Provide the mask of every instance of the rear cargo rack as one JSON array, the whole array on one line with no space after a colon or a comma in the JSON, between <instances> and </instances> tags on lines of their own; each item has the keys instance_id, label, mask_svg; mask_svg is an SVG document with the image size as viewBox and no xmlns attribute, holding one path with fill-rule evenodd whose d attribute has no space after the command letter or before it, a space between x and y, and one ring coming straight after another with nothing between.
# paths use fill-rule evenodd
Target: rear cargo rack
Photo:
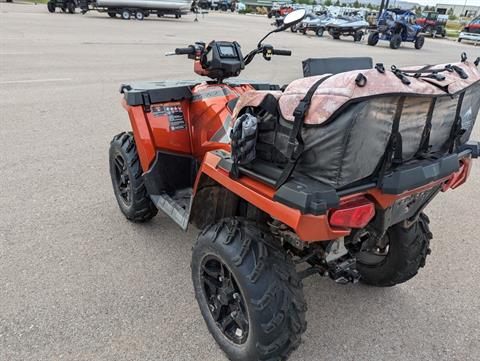
<instances>
[{"instance_id":1,"label":"rear cargo rack","mask_svg":"<svg viewBox=\"0 0 480 361\"><path fill-rule=\"evenodd\" d=\"M341 197L363 192L373 188L378 188L385 194L398 195L447 177L460 169L460 159L467 157L476 158L480 156L480 142L472 141L460 147L457 152L451 154L432 156L426 159L416 160L402 165L384 175L381 184L371 180L361 184L339 190L307 176L295 171L286 183L279 187L274 196L274 200L300 211L304 214L322 215L326 213L329 208L338 208ZM257 159L247 166L239 166L240 173L273 187L275 186L276 180L284 170L274 164ZM223 169L230 172L233 162L229 153L222 151L214 151L221 159L218 166Z\"/></svg>"}]
</instances>

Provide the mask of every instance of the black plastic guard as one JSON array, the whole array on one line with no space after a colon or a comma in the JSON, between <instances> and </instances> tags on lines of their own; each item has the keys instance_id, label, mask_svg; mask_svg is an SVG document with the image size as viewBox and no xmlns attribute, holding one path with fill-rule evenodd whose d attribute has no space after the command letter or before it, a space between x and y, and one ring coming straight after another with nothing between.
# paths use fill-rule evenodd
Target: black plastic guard
<instances>
[{"instance_id":1,"label":"black plastic guard","mask_svg":"<svg viewBox=\"0 0 480 361\"><path fill-rule=\"evenodd\" d=\"M428 159L410 164L406 164L399 167L392 172L385 175L382 183L378 186L385 194L400 194L408 190L411 190L422 186L447 176L459 170L460 165L457 152L437 159Z\"/></svg>"},{"instance_id":2,"label":"black plastic guard","mask_svg":"<svg viewBox=\"0 0 480 361\"><path fill-rule=\"evenodd\" d=\"M459 147L458 152L461 153L466 151L470 151L471 152L471 156L472 158L476 158L480 157L480 142L478 141L468 141L468 142Z\"/></svg>"},{"instance_id":3,"label":"black plastic guard","mask_svg":"<svg viewBox=\"0 0 480 361\"><path fill-rule=\"evenodd\" d=\"M299 210L304 214L320 215L326 213L329 208L337 208L339 205L339 197L335 189L330 186L309 178L296 174L294 174L292 178L281 186L277 191L273 198L274 200Z\"/></svg>"}]
</instances>

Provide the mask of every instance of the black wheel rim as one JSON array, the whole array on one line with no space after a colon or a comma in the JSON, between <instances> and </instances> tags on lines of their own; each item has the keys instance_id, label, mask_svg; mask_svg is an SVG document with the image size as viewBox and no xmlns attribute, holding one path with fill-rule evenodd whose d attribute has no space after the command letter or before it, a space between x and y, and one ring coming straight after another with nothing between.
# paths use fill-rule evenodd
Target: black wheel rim
<instances>
[{"instance_id":1,"label":"black wheel rim","mask_svg":"<svg viewBox=\"0 0 480 361\"><path fill-rule=\"evenodd\" d=\"M373 267L378 266L384 263L388 255L390 247L390 239L387 232L376 244L372 244L372 242L368 239L369 235L365 233L366 240L362 244L359 251L355 255L357 262L364 265Z\"/></svg>"},{"instance_id":2,"label":"black wheel rim","mask_svg":"<svg viewBox=\"0 0 480 361\"><path fill-rule=\"evenodd\" d=\"M132 201L132 191L130 178L126 162L122 155L119 154L114 157L115 177L115 184L117 193L119 197L126 206L130 206Z\"/></svg>"},{"instance_id":3,"label":"black wheel rim","mask_svg":"<svg viewBox=\"0 0 480 361\"><path fill-rule=\"evenodd\" d=\"M245 303L243 296L233 275L226 265L217 256L209 255L203 259L201 264L200 277L202 283L204 295L210 312L219 329L227 339L236 344L241 344L245 343L248 337L249 325Z\"/></svg>"}]
</instances>

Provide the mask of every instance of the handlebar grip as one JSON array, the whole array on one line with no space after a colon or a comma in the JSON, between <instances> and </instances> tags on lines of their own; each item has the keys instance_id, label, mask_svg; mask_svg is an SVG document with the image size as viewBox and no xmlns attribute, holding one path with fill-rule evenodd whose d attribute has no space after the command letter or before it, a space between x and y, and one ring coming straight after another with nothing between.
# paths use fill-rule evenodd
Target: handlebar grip
<instances>
[{"instance_id":1,"label":"handlebar grip","mask_svg":"<svg viewBox=\"0 0 480 361\"><path fill-rule=\"evenodd\" d=\"M292 52L290 50L274 49L273 52L274 55L291 56Z\"/></svg>"},{"instance_id":2,"label":"handlebar grip","mask_svg":"<svg viewBox=\"0 0 480 361\"><path fill-rule=\"evenodd\" d=\"M176 48L175 50L175 54L180 55L190 55L195 53L195 48L192 46L190 46L186 48Z\"/></svg>"}]
</instances>

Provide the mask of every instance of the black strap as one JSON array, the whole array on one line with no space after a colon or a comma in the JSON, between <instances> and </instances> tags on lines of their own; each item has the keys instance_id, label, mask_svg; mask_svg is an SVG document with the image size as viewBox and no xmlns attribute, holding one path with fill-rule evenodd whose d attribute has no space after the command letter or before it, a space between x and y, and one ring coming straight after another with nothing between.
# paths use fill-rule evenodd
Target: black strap
<instances>
[{"instance_id":1,"label":"black strap","mask_svg":"<svg viewBox=\"0 0 480 361\"><path fill-rule=\"evenodd\" d=\"M452 153L458 140L464 132L461 127L461 118L460 114L465 94L465 90L464 92L460 93L458 101L456 110L455 117L451 130L449 138L446 144L446 148L450 154L451 153Z\"/></svg>"},{"instance_id":2,"label":"black strap","mask_svg":"<svg viewBox=\"0 0 480 361\"><path fill-rule=\"evenodd\" d=\"M388 142L386 150L379 172L379 183L381 183L386 172L386 171L392 167L392 165L397 165L402 163L403 154L402 139L399 129L400 120L402 113L405 100L405 96L401 96L398 100L393 120L392 129L391 135Z\"/></svg>"},{"instance_id":3,"label":"black strap","mask_svg":"<svg viewBox=\"0 0 480 361\"><path fill-rule=\"evenodd\" d=\"M425 126L423 130L419 148L416 155L420 156L429 152L430 146L430 136L432 125L432 121L433 113L435 106L437 98L433 97L431 101L427 115Z\"/></svg>"},{"instance_id":4,"label":"black strap","mask_svg":"<svg viewBox=\"0 0 480 361\"><path fill-rule=\"evenodd\" d=\"M292 128L290 132L287 148L286 155L288 162L282 173L276 182L275 187L277 189L287 181L294 169L298 160L304 149L304 142L300 131L306 114L309 108L313 96L319 85L332 75L328 75L315 82L308 91L305 96L299 103L293 113L294 117L294 120Z\"/></svg>"}]
</instances>

